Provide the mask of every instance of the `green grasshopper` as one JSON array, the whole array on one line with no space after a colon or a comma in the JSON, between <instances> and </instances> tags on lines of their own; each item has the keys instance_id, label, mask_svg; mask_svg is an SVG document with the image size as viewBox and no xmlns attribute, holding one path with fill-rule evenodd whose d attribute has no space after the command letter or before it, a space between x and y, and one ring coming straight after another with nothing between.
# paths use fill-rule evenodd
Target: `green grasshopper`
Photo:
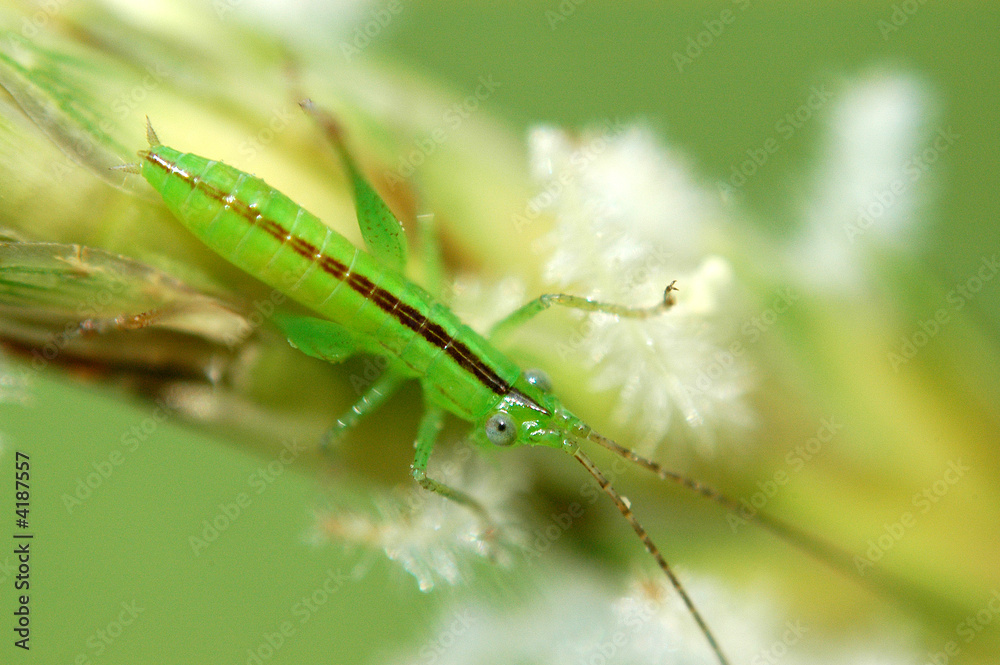
<instances>
[{"instance_id":1,"label":"green grasshopper","mask_svg":"<svg viewBox=\"0 0 1000 665\"><path fill-rule=\"evenodd\" d=\"M292 345L311 356L336 364L360 352L387 357L389 367L329 431L324 446L348 431L360 418L381 406L406 379L417 379L423 388L425 410L418 427L412 473L419 486L462 504L478 514L490 533L490 516L472 496L426 475L431 453L447 412L474 424L473 435L478 441L502 447L545 446L562 450L580 462L618 508L677 591L721 664L729 663L714 636L655 543L634 516L628 502L581 449L581 442L591 442L730 508L737 509L738 503L703 485L672 472L597 433L558 401L545 374L537 370L524 371L495 347L496 341L552 305L639 319L662 314L674 304L673 283L666 287L662 303L646 308L627 307L564 294L543 295L503 318L484 337L465 325L445 305L403 275L409 249L401 224L361 173L344 142L342 131L331 115L305 101L302 107L318 121L342 161L352 185L359 224L367 251L358 248L306 210L259 179L230 166L162 145L147 120L148 149L139 151L141 162L120 167L143 177L159 193L170 210L198 238L231 263L315 312L317 317L277 312L273 318ZM782 535L798 537L796 530L764 517L756 521Z\"/></svg>"}]
</instances>

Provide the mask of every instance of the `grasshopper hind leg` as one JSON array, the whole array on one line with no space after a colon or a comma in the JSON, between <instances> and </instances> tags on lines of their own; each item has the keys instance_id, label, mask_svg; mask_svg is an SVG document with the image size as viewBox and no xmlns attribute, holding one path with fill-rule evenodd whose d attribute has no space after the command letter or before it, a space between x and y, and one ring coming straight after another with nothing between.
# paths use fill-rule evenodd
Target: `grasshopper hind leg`
<instances>
[{"instance_id":1,"label":"grasshopper hind leg","mask_svg":"<svg viewBox=\"0 0 1000 665\"><path fill-rule=\"evenodd\" d=\"M317 106L309 98L300 102L301 108L315 120L334 149L346 171L352 187L358 223L367 249L379 262L401 272L405 269L408 255L408 241L401 223L382 198L365 177L346 144L343 129L331 113Z\"/></svg>"}]
</instances>

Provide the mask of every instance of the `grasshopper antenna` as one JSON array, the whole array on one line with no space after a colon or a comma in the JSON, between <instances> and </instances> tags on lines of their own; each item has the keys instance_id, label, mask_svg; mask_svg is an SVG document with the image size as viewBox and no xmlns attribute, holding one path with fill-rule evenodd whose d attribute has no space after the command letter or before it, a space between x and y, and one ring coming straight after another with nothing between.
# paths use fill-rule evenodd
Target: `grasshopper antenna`
<instances>
[{"instance_id":1,"label":"grasshopper antenna","mask_svg":"<svg viewBox=\"0 0 1000 665\"><path fill-rule=\"evenodd\" d=\"M577 435L597 444L630 461L651 471L661 479L677 484L724 507L746 521L756 524L836 570L877 594L898 603L905 599L930 607L944 608L954 616L960 616L963 610L950 601L916 588L906 580L882 571L874 571L871 576L860 576L855 569L854 557L844 550L779 519L760 512L748 514L736 500L702 483L665 468L661 465L584 426L578 429Z\"/></svg>"},{"instance_id":2,"label":"grasshopper antenna","mask_svg":"<svg viewBox=\"0 0 1000 665\"><path fill-rule=\"evenodd\" d=\"M619 494L602 473L578 446L574 445L573 456L584 466L601 488L611 499L642 541L648 551L656 560L660 568L668 578L702 632L714 653L720 665L729 665L729 661L723 653L716 639L689 596L663 556L644 528L634 516L626 498Z\"/></svg>"}]
</instances>

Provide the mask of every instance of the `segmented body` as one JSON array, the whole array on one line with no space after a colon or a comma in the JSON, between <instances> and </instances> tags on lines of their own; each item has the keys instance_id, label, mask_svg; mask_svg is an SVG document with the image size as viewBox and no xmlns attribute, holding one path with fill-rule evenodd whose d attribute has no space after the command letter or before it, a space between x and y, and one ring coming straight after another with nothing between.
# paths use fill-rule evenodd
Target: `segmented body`
<instances>
[{"instance_id":1,"label":"segmented body","mask_svg":"<svg viewBox=\"0 0 1000 665\"><path fill-rule=\"evenodd\" d=\"M216 161L156 144L142 154L141 174L160 194L173 213L206 244L236 266L355 334L364 349L396 357L413 377L421 380L428 398L464 420L477 421L507 396L522 370L426 292L393 269L382 264L293 201L258 178Z\"/></svg>"},{"instance_id":2,"label":"segmented body","mask_svg":"<svg viewBox=\"0 0 1000 665\"><path fill-rule=\"evenodd\" d=\"M729 664L713 635L653 541L633 515L630 505L579 446L589 441L734 510L740 506L732 499L664 468L594 431L561 404L542 374L523 371L484 338L463 324L449 309L403 275L407 245L399 223L356 168L334 119L305 101L302 107L316 118L339 153L352 181L359 223L370 253L358 248L306 210L259 179L225 164L163 146L147 124L148 150L140 151L141 163L127 169L139 172L160 194L168 207L200 240L230 262L323 317L291 317L297 323L281 330L305 352L335 363L359 351L379 353L396 359L387 383L409 376L420 380L428 406L418 428L412 474L421 487L463 504L480 515L488 533L494 530L489 514L473 496L427 476L428 462L445 410L475 425L481 440L500 446L525 445L554 447L573 456L613 501L677 591L721 664ZM660 314L673 304L673 283L665 289L663 302L651 308L632 308L558 293L542 296L508 315L491 332L516 327L552 304L637 318ZM385 394L373 387L351 410L357 416L381 402ZM802 536L777 521L757 519L777 533ZM352 415L338 424L358 421Z\"/></svg>"}]
</instances>

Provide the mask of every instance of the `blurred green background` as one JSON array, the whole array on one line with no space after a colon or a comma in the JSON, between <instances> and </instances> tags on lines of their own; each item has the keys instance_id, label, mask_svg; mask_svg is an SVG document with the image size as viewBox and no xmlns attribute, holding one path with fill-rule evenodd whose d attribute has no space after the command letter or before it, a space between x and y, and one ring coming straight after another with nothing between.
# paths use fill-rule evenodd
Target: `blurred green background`
<instances>
[{"instance_id":1,"label":"blurred green background","mask_svg":"<svg viewBox=\"0 0 1000 665\"><path fill-rule=\"evenodd\" d=\"M506 572L483 564L480 578L460 588L421 593L412 577L377 553L303 542L326 482L315 474L283 473L205 553L193 559L187 541L199 524L240 492L263 462L234 442L168 419L160 424L149 405L94 387L81 387L52 372L34 377L32 405L0 404L2 455L0 507L10 518L11 452L30 450L32 464L33 634L30 654L12 649L9 629L0 645L3 663L241 663L331 571L346 575L364 560L367 570L330 599L267 663L376 663L410 654L413 662L429 662L419 650L434 638L437 614L458 598L480 596L500 606L517 603L522 566ZM925 181L933 197L921 213L927 236L904 251L906 268L890 270L886 289L897 299L900 335L934 312L942 293L974 272L983 256L1000 250L996 179L1000 169L1000 8L990 3L873 3L583 2L553 28L547 15L560 2L477 3L428 1L410 4L365 50L362 58L395 63L441 81L463 96L485 75L502 84L483 105L519 135L537 122L577 127L608 118L645 119L666 142L686 152L696 172L708 181L722 180L815 85L892 69L922 78L940 104L933 126L952 126L962 136ZM898 636L897 620L915 626L913 662L923 663L955 634L955 608L975 615L1000 585L1000 548L997 523L998 414L997 360L1000 302L994 282L907 367L897 386L873 378L871 391L888 390L885 409L895 409L899 395L912 395L912 413L891 414L910 424L913 439L898 435L884 450L907 468L911 458L967 459L975 479L946 497L946 505L886 557L885 566L954 604L937 613L925 606L912 617L877 601L784 544L759 534L730 538L719 511L682 498L644 511L652 531L677 563L734 581L758 576L795 607L811 607L836 641L880 642L879 617L884 612L887 633ZM796 222L825 126L813 121L796 133L742 190L747 222L777 236ZM909 506L909 496L937 478L916 472L902 488L885 489L850 463L816 470L818 498L845 496L873 504L864 524L837 524L838 506L825 505L833 523L809 523L810 508L790 518L854 552ZM817 387L814 377L765 376L753 399L764 415L763 437L806 437L815 424L794 425L801 416L879 404L879 397L836 394L844 386L864 386L864 358L829 370L856 380ZM627 527L611 513L579 536L578 551L615 569L649 565ZM70 514L61 497L120 446L123 435L157 421L135 453ZM794 348L802 335L850 348L852 327L815 329L827 320L821 314L783 331L783 343ZM408 439L391 448L354 451L349 455L376 458L387 484L407 482ZM694 471L735 491L762 477L787 446L742 478L724 464L695 462ZM673 55L726 9L736 18L679 73ZM1000 617L949 663L995 663ZM144 608L133 625L98 649L100 631L119 616L123 602ZM10 547L0 551L3 626L12 620ZM884 36L878 27L904 5L917 7L902 26ZM629 489L636 507L655 500L661 489L646 483ZM401 432L414 425L413 391L403 395ZM850 625L855 602L871 617L862 628ZM820 592L809 591L802 581L828 577ZM783 398L800 390L800 403L783 412ZM559 474L571 463L557 458L548 472ZM857 445L880 446L882 431ZM733 663L748 663L751 654L733 654Z\"/></svg>"}]
</instances>

